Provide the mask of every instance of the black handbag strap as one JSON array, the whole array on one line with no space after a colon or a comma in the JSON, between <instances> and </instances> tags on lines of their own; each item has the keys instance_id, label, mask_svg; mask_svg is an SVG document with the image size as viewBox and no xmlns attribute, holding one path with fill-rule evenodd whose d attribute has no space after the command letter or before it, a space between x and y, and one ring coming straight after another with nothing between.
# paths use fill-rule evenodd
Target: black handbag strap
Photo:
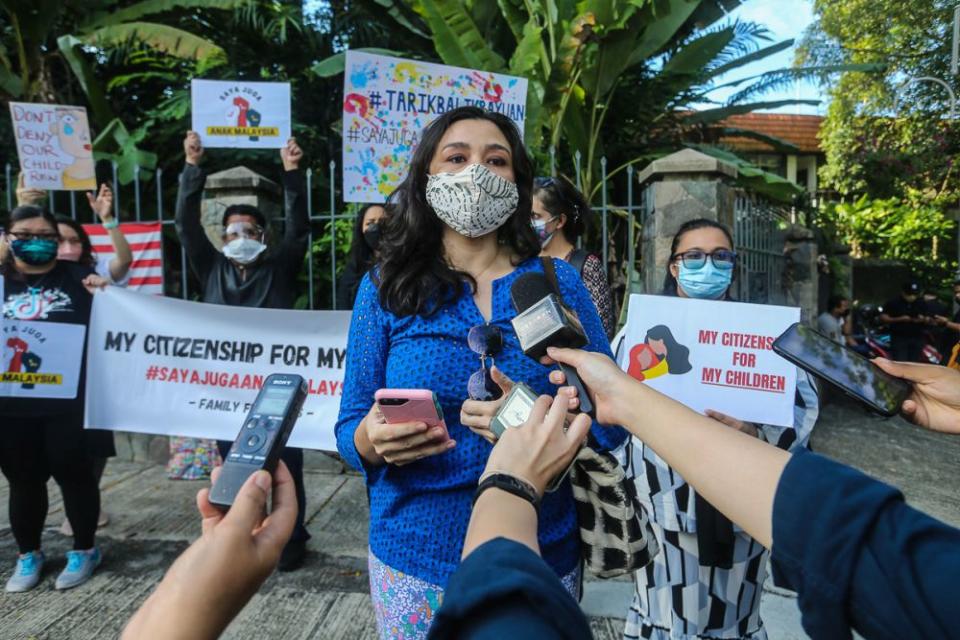
<instances>
[{"instance_id":1,"label":"black handbag strap","mask_svg":"<svg viewBox=\"0 0 960 640\"><path fill-rule=\"evenodd\" d=\"M544 273L553 290L557 295L562 297L557 277L553 258L549 257L541 257L541 262Z\"/></svg>"},{"instance_id":2,"label":"black handbag strap","mask_svg":"<svg viewBox=\"0 0 960 640\"><path fill-rule=\"evenodd\" d=\"M568 261L571 266L575 269L578 274L583 275L583 270L586 262L590 255L590 253L583 249L575 249L571 254Z\"/></svg>"}]
</instances>

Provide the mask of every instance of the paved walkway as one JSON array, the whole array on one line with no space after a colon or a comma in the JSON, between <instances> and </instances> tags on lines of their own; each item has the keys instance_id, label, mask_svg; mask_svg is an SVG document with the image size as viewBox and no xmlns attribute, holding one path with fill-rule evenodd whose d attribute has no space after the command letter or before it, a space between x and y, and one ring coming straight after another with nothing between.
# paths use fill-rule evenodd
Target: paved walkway
<instances>
[{"instance_id":1,"label":"paved walkway","mask_svg":"<svg viewBox=\"0 0 960 640\"><path fill-rule=\"evenodd\" d=\"M115 637L176 556L200 533L193 498L202 483L167 481L160 467L139 463L111 461L103 480L104 502L112 520L99 537L105 556L104 564L88 585L64 594L53 590L53 578L62 569L69 540L55 532L63 518L62 504L52 482L49 524L44 543L49 562L43 583L29 594L0 594L0 639L82 639ZM307 466L308 526L313 536L306 568L294 573L274 575L229 629L225 638L328 639L370 638L374 635L373 617L367 593L366 552L367 501L361 478L344 472L341 464L319 453L309 453ZM898 420L886 421L871 418L855 407L836 406L826 409L813 441L815 448L901 487L916 506L960 526L960 440L923 432ZM583 603L598 639L620 638L623 614L632 592L628 581L589 582ZM788 593L767 591L763 601L763 615L773 640L806 639L800 627L795 601ZM4 508L0 509L0 579L6 579L15 551ZM0 505L6 505L8 488L0 478Z\"/></svg>"}]
</instances>

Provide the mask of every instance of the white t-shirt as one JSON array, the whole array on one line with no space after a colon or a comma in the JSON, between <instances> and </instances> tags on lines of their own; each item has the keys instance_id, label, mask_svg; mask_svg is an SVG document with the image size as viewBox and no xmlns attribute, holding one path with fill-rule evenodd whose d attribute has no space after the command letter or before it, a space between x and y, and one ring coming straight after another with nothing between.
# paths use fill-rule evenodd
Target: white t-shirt
<instances>
[{"instance_id":1,"label":"white t-shirt","mask_svg":"<svg viewBox=\"0 0 960 640\"><path fill-rule=\"evenodd\" d=\"M130 270L128 270L126 275L119 281L114 280L110 271L110 263L112 259L112 256L102 255L97 254L97 263L95 269L96 274L108 280L112 285L126 287L130 278Z\"/></svg>"}]
</instances>

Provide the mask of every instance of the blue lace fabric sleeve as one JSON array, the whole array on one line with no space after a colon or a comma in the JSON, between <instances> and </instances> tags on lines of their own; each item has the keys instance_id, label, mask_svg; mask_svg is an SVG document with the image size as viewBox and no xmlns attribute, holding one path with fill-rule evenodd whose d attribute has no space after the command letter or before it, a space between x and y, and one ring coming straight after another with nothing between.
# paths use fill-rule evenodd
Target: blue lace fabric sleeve
<instances>
[{"instance_id":1,"label":"blue lace fabric sleeve","mask_svg":"<svg viewBox=\"0 0 960 640\"><path fill-rule=\"evenodd\" d=\"M608 337L605 329L592 298L576 270L563 260L554 259L555 269L559 286L565 302L576 312L590 341L583 350L601 353L613 358ZM607 450L613 450L624 444L630 435L622 427L605 427L594 421L592 431L600 446Z\"/></svg>"},{"instance_id":2,"label":"blue lace fabric sleeve","mask_svg":"<svg viewBox=\"0 0 960 640\"><path fill-rule=\"evenodd\" d=\"M366 464L357 451L354 439L356 430L373 405L375 392L384 386L386 365L389 343L389 320L380 305L377 291L369 272L363 279L359 287L351 321L348 339L346 368L339 415L335 430L338 451L347 462L366 476L368 483L372 483L378 474L378 468Z\"/></svg>"}]
</instances>

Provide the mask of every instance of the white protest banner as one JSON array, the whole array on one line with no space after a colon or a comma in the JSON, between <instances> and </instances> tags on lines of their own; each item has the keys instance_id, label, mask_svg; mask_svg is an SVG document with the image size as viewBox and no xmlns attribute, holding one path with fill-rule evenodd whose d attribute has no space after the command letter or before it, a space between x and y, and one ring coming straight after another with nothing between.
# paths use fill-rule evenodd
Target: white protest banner
<instances>
[{"instance_id":1,"label":"white protest banner","mask_svg":"<svg viewBox=\"0 0 960 640\"><path fill-rule=\"evenodd\" d=\"M647 295L631 295L624 344L620 352L620 365L629 375L648 384L653 388L699 412L712 409L744 421L783 426L792 426L797 368L770 350L774 339L801 317L799 308Z\"/></svg>"},{"instance_id":2,"label":"white protest banner","mask_svg":"<svg viewBox=\"0 0 960 640\"><path fill-rule=\"evenodd\" d=\"M210 148L282 148L291 135L291 96L289 83L200 80L191 80L192 129L200 135L203 145Z\"/></svg>"},{"instance_id":3,"label":"white protest banner","mask_svg":"<svg viewBox=\"0 0 960 640\"><path fill-rule=\"evenodd\" d=\"M404 177L413 151L417 145L421 131L439 115L458 107L471 105L504 114L514 122L523 135L528 81L524 78L347 50L346 54L342 130L344 139L342 157L344 200L348 202L383 202Z\"/></svg>"},{"instance_id":4,"label":"white protest banner","mask_svg":"<svg viewBox=\"0 0 960 640\"><path fill-rule=\"evenodd\" d=\"M11 102L10 106L14 137L26 187L55 190L94 190L96 186L95 169L90 130L85 107L45 104Z\"/></svg>"},{"instance_id":5,"label":"white protest banner","mask_svg":"<svg viewBox=\"0 0 960 640\"><path fill-rule=\"evenodd\" d=\"M272 373L297 373L307 380L310 393L289 442L293 447L335 450L334 426L337 418L342 388L350 311L298 311L249 308L199 303L148 295L110 287L94 296L87 354L86 427L233 441L265 378Z\"/></svg>"}]
</instances>

